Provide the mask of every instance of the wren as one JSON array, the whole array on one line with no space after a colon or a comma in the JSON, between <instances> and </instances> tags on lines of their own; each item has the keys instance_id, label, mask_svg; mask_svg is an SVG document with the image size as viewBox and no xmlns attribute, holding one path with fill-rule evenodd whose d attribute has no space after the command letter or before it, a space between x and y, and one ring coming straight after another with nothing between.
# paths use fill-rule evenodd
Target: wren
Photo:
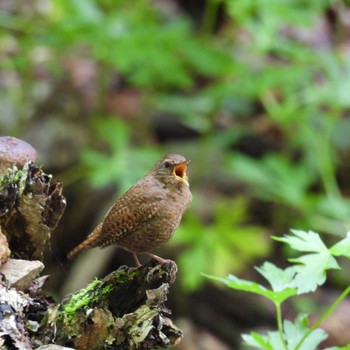
<instances>
[{"instance_id":1,"label":"wren","mask_svg":"<svg viewBox=\"0 0 350 350\"><path fill-rule=\"evenodd\" d=\"M69 259L81 251L95 247L102 248L114 244L132 253L137 266L141 266L136 253L144 253L162 263L166 261L150 252L149 251L167 242L172 236L179 225L183 215L190 205L192 198L187 175L187 168L188 162L185 157L175 154L169 154L157 162L146 176L133 185L128 191L117 200L107 213L104 219L82 243L76 247L68 254Z\"/></svg>"}]
</instances>

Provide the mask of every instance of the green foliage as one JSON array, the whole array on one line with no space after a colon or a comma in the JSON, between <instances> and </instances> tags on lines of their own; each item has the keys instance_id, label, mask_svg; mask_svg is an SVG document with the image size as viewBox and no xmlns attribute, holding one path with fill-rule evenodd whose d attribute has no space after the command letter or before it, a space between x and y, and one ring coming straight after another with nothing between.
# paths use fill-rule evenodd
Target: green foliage
<instances>
[{"instance_id":1,"label":"green foliage","mask_svg":"<svg viewBox=\"0 0 350 350\"><path fill-rule=\"evenodd\" d=\"M139 0L132 3L126 0L120 1L116 4L90 0L73 2L65 0L57 0L52 15L52 26L56 29L50 38L56 49L60 47L66 50L70 47L83 44L87 45L89 54L100 62L116 67L119 72L127 76L129 82L140 87L153 89L165 86L169 87L190 88L194 83L193 78L195 74L202 74L211 76L225 73L229 57L225 57L202 41L195 38L191 35L191 23L183 17L167 17L157 6L150 6L147 1Z\"/></svg>"},{"instance_id":2,"label":"green foliage","mask_svg":"<svg viewBox=\"0 0 350 350\"><path fill-rule=\"evenodd\" d=\"M326 281L326 270L331 269L339 269L337 262L333 256L331 251L324 244L318 234L311 231L307 232L296 230L292 230L293 235L287 235L282 238L275 238L275 239L288 244L293 249L303 252L308 252L311 254L303 255L298 258L289 260L295 263L294 269L295 275L293 281L291 281L290 286L298 289L298 294L317 290L315 289Z\"/></svg>"},{"instance_id":3,"label":"green foliage","mask_svg":"<svg viewBox=\"0 0 350 350\"><path fill-rule=\"evenodd\" d=\"M64 134L63 139L67 137L67 121L73 122L88 135L81 158L84 174L94 186L117 185L121 194L149 170L149 166L169 148L169 142L162 148L153 135L149 135L150 142L139 141L131 120L118 121L106 117L106 97L116 75L127 88L131 86L142 94L140 113L132 118L147 119L159 112L171 115L198 133L198 138L185 141L193 169L213 158L226 160L215 167L207 166L190 179L195 198L200 190L203 171L208 182L224 183L239 180L248 191L243 195L257 198L261 206L270 205L273 209L265 221L269 230L278 230L282 227L309 227L320 232L339 234L350 229L350 209L347 185L349 178L343 175L348 160L350 123L348 119L350 68L347 52L347 27L340 15L349 2L322 0L242 0L207 0L202 22L198 24L181 10L172 11L165 2L151 2L144 0L55 0L30 6L15 1L12 10L0 12L0 62L1 78L0 104L2 108L0 127L3 133L19 135L32 128L42 130L46 119L56 118L50 135ZM174 239L187 247L180 259L186 285L192 288L199 285L199 266L206 266L208 253L214 259L209 271L215 274L237 271L253 259L268 254L270 245L263 237L267 228L246 224L255 220L248 207L238 201L233 208L214 209L210 225L190 212ZM87 88L96 94L97 102L79 114L81 101L74 97L68 104L62 91L68 82L81 93L74 79L74 68L66 69L70 60L80 67L80 62L93 64L96 76ZM214 24L221 4L225 13L217 28ZM247 151L238 146L249 137L254 139ZM237 212L243 216L234 222L223 218ZM238 251L233 262L228 247ZM106 148L96 147L97 139L105 142ZM175 145L180 153L184 148L180 142ZM330 8L334 23L329 23ZM55 102L63 109L54 110ZM40 132L41 139L46 137L46 132ZM262 156L253 155L258 150ZM221 207L219 201L213 208ZM321 271L317 280L322 281Z\"/></svg>"},{"instance_id":4,"label":"green foliage","mask_svg":"<svg viewBox=\"0 0 350 350\"><path fill-rule=\"evenodd\" d=\"M330 248L330 253L334 256L344 256L350 259L350 248L349 250L350 244L350 232L348 232L346 238L345 238Z\"/></svg>"},{"instance_id":5,"label":"green foliage","mask_svg":"<svg viewBox=\"0 0 350 350\"><path fill-rule=\"evenodd\" d=\"M309 325L308 315L299 314L294 322L287 320L282 321L281 304L289 298L299 294L313 292L326 281L326 270L331 269L336 269L340 268L334 256L344 256L349 258L350 246L349 234L342 240L328 249L317 233L311 231L307 232L298 230L292 230L292 234L275 239L287 244L296 251L309 254L302 255L295 259L289 259L294 264L282 270L271 263L266 262L256 270L271 284L271 290L257 283L240 279L233 275L223 278L205 275L209 278L221 282L234 289L241 290L260 295L270 300L276 308L277 331L270 331L265 335L254 332L242 336L245 344L258 349L273 350L314 350L329 335L323 330L318 328L335 308L350 292L350 285L328 308L312 326ZM334 347L330 349L344 349L338 347Z\"/></svg>"},{"instance_id":6,"label":"green foliage","mask_svg":"<svg viewBox=\"0 0 350 350\"><path fill-rule=\"evenodd\" d=\"M328 337L327 333L321 329L317 329L312 331L303 342L301 346L298 346L299 342L305 337L309 329L309 321L306 315L299 315L295 321L293 322L287 320L283 322L283 337L287 340L284 345L279 333L278 331L268 332L266 336L253 332L250 334L245 334L241 336L246 344L261 349L266 349L270 350L277 349L290 349L309 350L316 349L319 344Z\"/></svg>"},{"instance_id":7,"label":"green foliage","mask_svg":"<svg viewBox=\"0 0 350 350\"><path fill-rule=\"evenodd\" d=\"M106 154L93 150L87 150L82 153L82 164L88 168L88 177L94 186L101 186L107 184L114 184L118 186L118 192L122 193L129 189L132 185L146 174L149 169L149 164L155 163L161 156L160 151L154 147L142 148L130 147L130 130L123 122L110 118L96 121L95 129L98 136L107 143L110 153Z\"/></svg>"},{"instance_id":8,"label":"green foliage","mask_svg":"<svg viewBox=\"0 0 350 350\"><path fill-rule=\"evenodd\" d=\"M349 229L350 225L349 216L350 218L349 200L341 195L337 186L335 178L335 171L333 161L328 158L328 150L321 145L324 141L320 141L312 158L306 157L297 161L289 160L285 155L279 154L269 154L261 159L255 159L241 154L231 155L227 156L227 166L230 172L249 185L254 196L263 200L280 204L293 210L298 216L304 218L302 222L325 231L340 234L339 230L339 226ZM316 182L319 176L323 177L323 182L326 193L317 193L310 191L311 186ZM318 159L321 162L315 163L315 154ZM282 206L278 205L276 210L281 210ZM284 214L276 214L276 216Z\"/></svg>"},{"instance_id":9,"label":"green foliage","mask_svg":"<svg viewBox=\"0 0 350 350\"><path fill-rule=\"evenodd\" d=\"M226 274L233 271L240 271L256 257L266 256L270 249L270 245L267 239L265 230L256 226L245 223L247 216L247 201L243 198L238 198L229 201L225 200L216 202L213 212L213 218L210 223L203 224L193 210L187 214L186 220L177 231L172 241L175 245L184 245L190 248L181 254L178 260L180 268L183 284L187 289L192 290L198 287L202 281L201 273L203 270L215 274ZM236 252L232 257L232 251Z\"/></svg>"},{"instance_id":10,"label":"green foliage","mask_svg":"<svg viewBox=\"0 0 350 350\"><path fill-rule=\"evenodd\" d=\"M281 303L290 297L297 294L297 290L294 288L290 288L289 285L294 276L294 272L292 269L286 270L282 270L278 268L271 263L265 262L265 264L257 270L271 283L272 291L259 284L249 281L241 279L233 275L230 275L226 278L216 278L209 275L204 275L210 278L224 283L231 288L261 295L271 300L272 302ZM278 278L282 278L283 280L279 282Z\"/></svg>"},{"instance_id":11,"label":"green foliage","mask_svg":"<svg viewBox=\"0 0 350 350\"><path fill-rule=\"evenodd\" d=\"M263 199L272 199L279 203L288 205L293 208L302 209L307 203L306 197L308 188L315 181L315 175L311 171L307 171L304 162L294 163L278 154L270 154L258 161L246 156L237 154L237 155L229 157L228 164L233 174L238 178L252 185L253 189L257 196Z\"/></svg>"}]
</instances>

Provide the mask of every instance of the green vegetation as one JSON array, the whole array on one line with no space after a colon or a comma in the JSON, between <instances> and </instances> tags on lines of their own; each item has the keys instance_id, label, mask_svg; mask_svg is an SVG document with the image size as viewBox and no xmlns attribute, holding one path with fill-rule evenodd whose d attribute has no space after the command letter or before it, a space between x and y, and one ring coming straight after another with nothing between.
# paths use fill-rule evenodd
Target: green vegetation
<instances>
[{"instance_id":1,"label":"green vegetation","mask_svg":"<svg viewBox=\"0 0 350 350\"><path fill-rule=\"evenodd\" d=\"M318 328L339 304L350 292L350 286L334 301L311 327L307 314L299 314L294 321L283 320L281 306L289 298L301 294L313 292L326 281L326 271L330 269L341 269L334 257L343 256L350 258L350 235L328 249L317 233L311 231L307 232L292 229L292 234L273 238L289 245L292 249L306 254L296 258L290 259L293 265L284 269L279 268L270 262L266 262L256 270L271 284L271 290L257 283L241 279L231 274L226 278L220 278L206 275L210 278L225 284L230 288L257 294L268 299L274 304L276 312L277 331L270 331L265 335L255 332L242 335L245 344L259 349L272 350L316 350L319 344L329 336L323 329ZM327 350L347 349L349 348L332 347Z\"/></svg>"},{"instance_id":2,"label":"green vegetation","mask_svg":"<svg viewBox=\"0 0 350 350\"><path fill-rule=\"evenodd\" d=\"M258 259L281 258L288 250L274 245L268 238L273 231L278 236L291 227L316 231L329 246L350 230L350 177L348 169L350 149L350 126L349 1L339 0L236 0L208 0L202 5L197 1L95 0L53 0L33 5L7 0L0 14L0 77L1 133L22 137L38 148L39 160L65 184L66 193L73 194L67 210L64 232L66 245L71 244L73 232L77 243L99 221L115 198L146 173L157 158L169 152L181 153L191 160L189 174L194 201L172 241L165 246L164 256L172 256L179 264L179 278L189 297L203 287L202 272L217 276L242 273ZM345 288L349 283L349 266L330 276L329 284L336 288ZM285 332L304 326L305 318L298 318ZM61 243L60 251L69 251Z\"/></svg>"},{"instance_id":3,"label":"green vegetation","mask_svg":"<svg viewBox=\"0 0 350 350\"><path fill-rule=\"evenodd\" d=\"M133 274L127 274L125 270L120 269L109 275L109 280L103 280L95 279L91 282L84 288L78 292L68 297L69 299L61 305L62 311L60 316L64 318L70 323L75 320L77 311L85 313L88 306L90 308L97 305L101 306L104 301L103 299L109 296L113 289L117 288L119 284L125 283L129 278L133 277Z\"/></svg>"},{"instance_id":4,"label":"green vegetation","mask_svg":"<svg viewBox=\"0 0 350 350\"><path fill-rule=\"evenodd\" d=\"M119 193L122 194L134 184L138 180L145 175L145 169L149 168L149 163L154 164L162 155L156 146L145 148L130 147L130 129L123 123L110 118L96 121L95 130L102 140L106 141L110 147L110 154L106 155L94 150L87 150L82 153L82 162L88 172L90 180L93 186L99 187L109 183L119 186ZM129 171L132 166L132 172Z\"/></svg>"},{"instance_id":5,"label":"green vegetation","mask_svg":"<svg viewBox=\"0 0 350 350\"><path fill-rule=\"evenodd\" d=\"M262 227L246 224L247 216L247 200L242 197L231 200L224 200L215 203L212 222L204 225L193 212L188 214L187 219L181 226L176 233L173 239L175 244L184 244L189 248L182 253L178 261L184 275L183 280L184 286L190 290L195 290L202 281L201 273L204 271L217 274L224 275L234 271L238 271L252 262L254 258L259 257L266 256L270 250L270 245L268 239L266 239L266 232ZM232 227L230 232L227 227ZM196 264L192 263L196 260Z\"/></svg>"},{"instance_id":6,"label":"green vegetation","mask_svg":"<svg viewBox=\"0 0 350 350\"><path fill-rule=\"evenodd\" d=\"M64 304L63 307L63 316L64 314L67 318L68 322L70 322L74 320L75 314L78 310L81 310L88 305L90 305L93 300L93 296L90 295L91 291L92 291L101 284L101 281L95 279L83 289L77 293L76 293L69 299L68 303Z\"/></svg>"}]
</instances>

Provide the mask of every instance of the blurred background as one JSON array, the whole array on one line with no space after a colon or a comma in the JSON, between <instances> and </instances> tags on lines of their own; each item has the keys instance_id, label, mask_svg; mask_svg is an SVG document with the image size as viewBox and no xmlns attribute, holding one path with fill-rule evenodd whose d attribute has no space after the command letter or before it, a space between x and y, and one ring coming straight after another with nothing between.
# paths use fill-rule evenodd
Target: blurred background
<instances>
[{"instance_id":1,"label":"blurred background","mask_svg":"<svg viewBox=\"0 0 350 350\"><path fill-rule=\"evenodd\" d=\"M83 286L94 276L102 276L124 264L134 264L130 255L114 247L86 252L70 262L65 261L67 252L83 240L102 219L116 198L147 173L155 161L169 152L182 154L191 160L189 174L194 201L172 241L154 253L176 261L179 267L178 279L172 287L168 303L178 326L184 330L185 338L177 348L183 350L241 349L240 333L255 329L267 329L274 324L274 312L271 305L257 298L229 290L204 279L201 273L223 276L234 273L244 278L260 280L253 267L267 260L284 267L288 253L282 245L272 241L270 235L283 235L291 228L318 231L328 243L340 240L350 228L350 2L338 0L153 0L30 0L25 1L0 0L0 134L20 137L35 146L45 171L64 183L64 191L68 204L64 217L53 236L45 258L46 273L52 275L46 291L58 298ZM350 266L344 262L342 271L329 274L329 281L315 295L295 298L283 311L286 318L304 310L316 315L348 285ZM349 342L349 300L324 326L331 334L326 346Z\"/></svg>"}]
</instances>

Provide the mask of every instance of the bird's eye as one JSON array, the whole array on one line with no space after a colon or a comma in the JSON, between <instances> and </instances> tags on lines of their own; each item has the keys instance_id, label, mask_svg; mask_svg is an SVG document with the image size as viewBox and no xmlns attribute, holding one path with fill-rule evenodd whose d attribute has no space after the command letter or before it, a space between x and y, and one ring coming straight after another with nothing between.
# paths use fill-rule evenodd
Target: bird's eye
<instances>
[{"instance_id":1,"label":"bird's eye","mask_svg":"<svg viewBox=\"0 0 350 350\"><path fill-rule=\"evenodd\" d=\"M169 168L171 164L169 163L171 162L166 161L164 164L166 168Z\"/></svg>"}]
</instances>

